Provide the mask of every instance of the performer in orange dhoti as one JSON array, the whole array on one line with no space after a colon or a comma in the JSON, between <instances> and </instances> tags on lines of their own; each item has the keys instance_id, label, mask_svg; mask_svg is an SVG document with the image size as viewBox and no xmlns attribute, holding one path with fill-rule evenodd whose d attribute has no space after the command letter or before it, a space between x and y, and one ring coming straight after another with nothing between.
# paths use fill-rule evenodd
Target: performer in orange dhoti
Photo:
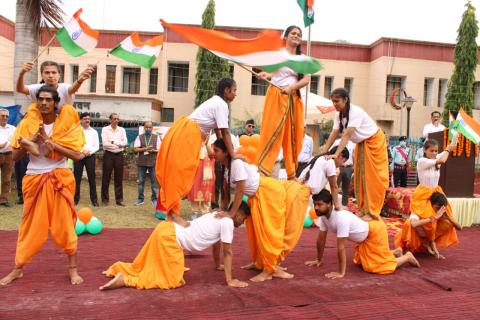
<instances>
[{"instance_id":1,"label":"performer in orange dhoti","mask_svg":"<svg viewBox=\"0 0 480 320\"><path fill-rule=\"evenodd\" d=\"M303 227L305 215L311 192L317 192L329 182L331 187L336 191L336 182L335 167L341 165L348 157L348 150L335 160L326 161L322 158L314 158L301 175L302 183L295 181L281 181L268 177L260 177L256 167L248 164L240 159L232 160L227 151L224 141L220 139L213 143L215 159L223 164L227 169L224 179L224 191L222 195L222 209L229 201L230 187L235 189L235 193L231 208L225 215L233 217L245 194L249 197L249 203L252 213L251 218L247 219L246 225L251 255L253 262L243 268L263 270L260 274L250 279L257 282L269 280L273 277L286 278L294 277L278 266L295 247L300 237ZM340 206L337 200L336 205Z\"/></svg>"},{"instance_id":2,"label":"performer in orange dhoti","mask_svg":"<svg viewBox=\"0 0 480 320\"><path fill-rule=\"evenodd\" d=\"M444 256L440 254L437 248L443 248L458 244L456 229L460 231L461 227L454 219L452 210L442 189L438 184L440 173L440 165L445 163L448 159L449 154L458 141L456 136L442 153L438 154L438 142L433 139L426 140L424 144L424 157L417 161L417 170L419 182L420 182L412 196L410 206L411 214L409 218L405 223L401 231L398 232L395 239L395 245L411 252L426 250L438 259L444 259Z\"/></svg>"},{"instance_id":3,"label":"performer in orange dhoti","mask_svg":"<svg viewBox=\"0 0 480 320\"><path fill-rule=\"evenodd\" d=\"M115 278L99 288L100 290L113 289L126 286L141 289L150 289L154 288L167 289L177 288L186 284L183 278L184 270L184 251L200 251L213 246L213 254L216 270L224 270L227 286L243 288L249 285L232 277L232 247L234 227L239 227L250 214L250 210L244 202L234 217L217 218L214 213L208 213L190 222L185 222L181 225L170 221L160 222L155 229L133 262L134 263L116 262L103 274ZM220 264L220 244L222 245L224 256L224 265Z\"/></svg>"},{"instance_id":4,"label":"performer in orange dhoti","mask_svg":"<svg viewBox=\"0 0 480 320\"><path fill-rule=\"evenodd\" d=\"M336 154L327 158L338 156L340 151L344 149L349 141L357 144L354 156L354 177L355 195L359 208L363 214L369 213L373 218L378 219L384 202L385 196L389 181L388 155L387 146L384 134L366 112L358 106L351 105L349 94L344 88L337 88L332 92L331 97L334 106L337 111L334 119L333 130L325 144L320 151L323 154L327 152L339 134L343 134L336 153Z\"/></svg>"},{"instance_id":5,"label":"performer in orange dhoti","mask_svg":"<svg viewBox=\"0 0 480 320\"><path fill-rule=\"evenodd\" d=\"M80 284L84 280L78 275L76 254L77 246L77 238L74 227L76 216L73 200L75 181L72 173L68 168L66 159L80 160L85 156L81 153L85 140L78 116L72 105L64 105L57 118L56 111L60 98L57 91L52 86L43 86L38 90L36 109L31 109L36 115L23 120L27 122L33 122L40 114L41 124L37 133L30 137L23 137L21 128L31 128L33 123L28 123L18 127L16 133L17 140L12 140L14 160L23 157L26 153L30 153L30 160L23 182L23 194L24 202L22 219L19 229L15 261L15 267L11 273L0 280L0 285L5 285L23 276L23 267L36 254L47 239L49 229L52 239L56 245L62 248L68 257L70 279L72 284ZM46 157L49 153L53 157Z\"/></svg>"},{"instance_id":6,"label":"performer in orange dhoti","mask_svg":"<svg viewBox=\"0 0 480 320\"><path fill-rule=\"evenodd\" d=\"M258 168L263 175L271 176L272 170L281 148L283 149L283 153L286 171L289 179L294 179L298 163L298 156L301 152L304 135L304 109L299 90L307 85L310 81L310 75L297 74L291 69L287 67L283 67L273 73L261 72L258 76L262 79L271 78L271 82L274 86L269 86L266 94L262 118L261 129L261 136L259 149ZM284 33L285 44L285 48L288 53L294 55L301 55L301 43L302 33L300 28L296 26L289 26Z\"/></svg>"},{"instance_id":7,"label":"performer in orange dhoti","mask_svg":"<svg viewBox=\"0 0 480 320\"><path fill-rule=\"evenodd\" d=\"M324 189L320 193L313 195L313 200L316 213L320 218L315 221L320 230L317 242L317 260L304 262L308 266L315 266L320 267L323 263L323 255L328 230L337 234L337 245L339 265L339 271L327 273L325 276L331 279L335 279L344 277L346 272L346 259L345 240L347 239L356 243L355 252L355 256L353 262L362 266L363 270L373 273L382 274L388 274L392 273L399 267L407 262L414 266L419 267L419 263L415 258L412 253L408 252L403 256L401 250L392 251L389 249L387 228L385 224L381 218L376 220L367 215L361 218L350 212L344 210L338 211L333 208L332 199L330 192Z\"/></svg>"},{"instance_id":8,"label":"performer in orange dhoti","mask_svg":"<svg viewBox=\"0 0 480 320\"><path fill-rule=\"evenodd\" d=\"M165 219L167 214L171 214L172 219L176 219L180 211L181 199L191 190L199 163L201 145L207 143L212 129L216 132L217 136L225 139L229 153L233 158L234 152L228 127L229 113L228 103L235 99L237 87L235 81L229 78L223 78L217 83L216 95L198 106L190 116L179 118L168 131L163 140L157 156L156 167L156 175L161 188L158 199L156 216L161 219Z\"/></svg>"}]
</instances>

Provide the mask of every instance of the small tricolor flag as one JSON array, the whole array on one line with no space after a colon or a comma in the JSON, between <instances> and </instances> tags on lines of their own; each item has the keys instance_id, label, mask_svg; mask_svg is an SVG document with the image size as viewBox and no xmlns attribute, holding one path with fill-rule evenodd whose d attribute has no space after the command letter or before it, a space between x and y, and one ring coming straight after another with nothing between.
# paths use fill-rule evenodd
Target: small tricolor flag
<instances>
[{"instance_id":1,"label":"small tricolor flag","mask_svg":"<svg viewBox=\"0 0 480 320\"><path fill-rule=\"evenodd\" d=\"M301 9L303 13L303 18L305 26L306 27L307 27L314 23L314 11L313 7L314 3L314 0L297 0L297 2Z\"/></svg>"},{"instance_id":2,"label":"small tricolor flag","mask_svg":"<svg viewBox=\"0 0 480 320\"><path fill-rule=\"evenodd\" d=\"M141 41L138 33L135 32L125 39L118 45L110 51L111 54L120 58L126 61L136 64L145 68L150 69L154 63L159 54L160 54L163 42L163 37L162 35L154 37L146 41Z\"/></svg>"},{"instance_id":3,"label":"small tricolor flag","mask_svg":"<svg viewBox=\"0 0 480 320\"><path fill-rule=\"evenodd\" d=\"M460 133L475 144L478 144L480 141L480 124L475 120L471 117L461 108L458 113L457 118L450 123L450 135L453 136L456 131ZM450 117L453 118L453 117L450 113Z\"/></svg>"},{"instance_id":4,"label":"small tricolor flag","mask_svg":"<svg viewBox=\"0 0 480 320\"><path fill-rule=\"evenodd\" d=\"M79 9L67 23L61 29L56 32L56 37L66 52L73 56L80 56L95 48L98 42L99 32L90 28L80 17L80 16L84 9Z\"/></svg>"},{"instance_id":5,"label":"small tricolor flag","mask_svg":"<svg viewBox=\"0 0 480 320\"><path fill-rule=\"evenodd\" d=\"M279 33L271 30L261 32L256 38L250 39L239 39L223 32L198 27L170 24L160 19L163 26L174 31L189 41L209 51L218 56L246 66L257 67L269 72L275 71L282 67L288 67L298 73L305 74L312 74L322 69L322 65L317 59L304 55L293 55L288 53L282 40Z\"/></svg>"}]
</instances>

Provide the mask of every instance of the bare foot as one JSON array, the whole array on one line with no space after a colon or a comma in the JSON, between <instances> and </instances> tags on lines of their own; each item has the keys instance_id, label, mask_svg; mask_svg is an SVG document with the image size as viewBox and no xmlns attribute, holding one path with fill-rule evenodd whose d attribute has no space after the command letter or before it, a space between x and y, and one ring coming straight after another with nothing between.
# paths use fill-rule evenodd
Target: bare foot
<instances>
[{"instance_id":1,"label":"bare foot","mask_svg":"<svg viewBox=\"0 0 480 320\"><path fill-rule=\"evenodd\" d=\"M294 277L294 275L289 273L288 273L282 269L277 266L277 267L276 271L271 275L276 278L286 279L290 279Z\"/></svg>"},{"instance_id":2,"label":"bare foot","mask_svg":"<svg viewBox=\"0 0 480 320\"><path fill-rule=\"evenodd\" d=\"M242 266L241 265L241 269L248 270L261 270L257 268L255 263L252 262L252 263Z\"/></svg>"},{"instance_id":3,"label":"bare foot","mask_svg":"<svg viewBox=\"0 0 480 320\"><path fill-rule=\"evenodd\" d=\"M444 257L446 256L441 255L437 250L434 255L436 259L442 260L447 258Z\"/></svg>"},{"instance_id":4,"label":"bare foot","mask_svg":"<svg viewBox=\"0 0 480 320\"><path fill-rule=\"evenodd\" d=\"M115 276L115 277L104 285L99 287L99 290L110 290L120 288L125 286L124 278L123 274L119 273Z\"/></svg>"},{"instance_id":5,"label":"bare foot","mask_svg":"<svg viewBox=\"0 0 480 320\"><path fill-rule=\"evenodd\" d=\"M20 137L19 140L19 142L22 148L23 149L33 155L37 157L40 156L40 152L39 147L36 143L28 139Z\"/></svg>"},{"instance_id":6,"label":"bare foot","mask_svg":"<svg viewBox=\"0 0 480 320\"><path fill-rule=\"evenodd\" d=\"M23 273L22 269L18 268L14 268L8 275L0 280L0 285L4 286L9 284L13 281L22 277L23 277Z\"/></svg>"},{"instance_id":7,"label":"bare foot","mask_svg":"<svg viewBox=\"0 0 480 320\"><path fill-rule=\"evenodd\" d=\"M287 267L283 267L279 265L277 265L277 269L279 269L285 271L289 268Z\"/></svg>"},{"instance_id":8,"label":"bare foot","mask_svg":"<svg viewBox=\"0 0 480 320\"><path fill-rule=\"evenodd\" d=\"M411 252L408 252L404 255L408 257L408 260L407 260L410 265L414 266L419 268L420 267L420 263L418 261Z\"/></svg>"},{"instance_id":9,"label":"bare foot","mask_svg":"<svg viewBox=\"0 0 480 320\"><path fill-rule=\"evenodd\" d=\"M78 273L78 271L76 267L74 268L70 268L69 271L71 283L73 285L77 285L83 283L84 280L83 279Z\"/></svg>"},{"instance_id":10,"label":"bare foot","mask_svg":"<svg viewBox=\"0 0 480 320\"><path fill-rule=\"evenodd\" d=\"M395 248L397 249L391 250L391 251L393 255L397 258L401 257L403 254L403 250L400 248Z\"/></svg>"},{"instance_id":11,"label":"bare foot","mask_svg":"<svg viewBox=\"0 0 480 320\"><path fill-rule=\"evenodd\" d=\"M272 274L264 270L256 276L250 279L250 281L255 282L262 282L268 280L272 280Z\"/></svg>"}]
</instances>

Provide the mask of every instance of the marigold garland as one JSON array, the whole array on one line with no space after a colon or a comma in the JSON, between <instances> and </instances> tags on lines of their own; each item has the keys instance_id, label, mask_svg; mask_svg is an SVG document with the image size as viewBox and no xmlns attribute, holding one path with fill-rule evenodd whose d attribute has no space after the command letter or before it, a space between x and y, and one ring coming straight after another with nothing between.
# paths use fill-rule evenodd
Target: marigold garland
<instances>
[{"instance_id":1,"label":"marigold garland","mask_svg":"<svg viewBox=\"0 0 480 320\"><path fill-rule=\"evenodd\" d=\"M458 148L457 152L457 156L459 157L461 156L463 152L464 146L465 137L464 136L460 134L459 137Z\"/></svg>"},{"instance_id":2,"label":"marigold garland","mask_svg":"<svg viewBox=\"0 0 480 320\"><path fill-rule=\"evenodd\" d=\"M471 141L468 139L466 139L465 144L465 154L467 158L469 158L471 154Z\"/></svg>"}]
</instances>

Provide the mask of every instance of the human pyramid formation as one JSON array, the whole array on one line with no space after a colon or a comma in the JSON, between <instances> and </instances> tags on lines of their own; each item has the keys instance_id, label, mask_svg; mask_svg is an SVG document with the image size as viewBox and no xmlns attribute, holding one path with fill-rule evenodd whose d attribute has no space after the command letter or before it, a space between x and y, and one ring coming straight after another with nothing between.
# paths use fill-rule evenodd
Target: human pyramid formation
<instances>
[{"instance_id":1,"label":"human pyramid formation","mask_svg":"<svg viewBox=\"0 0 480 320\"><path fill-rule=\"evenodd\" d=\"M439 166L447 161L449 152L456 145L456 137L442 153L438 154L438 142L428 139L424 147L426 157L418 162L420 184L412 197L412 216L395 239L395 250L390 250L386 226L380 215L388 185L388 169L387 146L384 134L364 110L351 104L348 92L342 88L335 89L331 96L336 112L333 129L319 156L315 156L296 179L295 174L304 134L303 105L298 91L310 82L310 75L297 74L286 66L273 73L260 72L259 77L271 79L264 104L261 137L250 146L257 146L256 153L248 150L242 157L235 153L229 132L229 103L235 99L237 88L235 81L229 78L219 80L214 96L202 104L190 115L179 118L164 137L156 162L156 173L161 188L157 208L168 219L159 223L132 263L116 262L103 273L108 277L114 277L99 290L123 287L173 289L185 284L183 277L185 270L184 251L199 251L214 246L213 257L217 270L224 270L226 285L233 287L247 287L247 282L233 278L232 249L234 229L245 223L252 263L242 268L258 270L258 274L249 280L260 283L275 278L287 279L295 277L280 265L294 249L301 235L306 210L312 196L318 224L317 258L304 264L313 267L322 265L327 231L337 234L339 271L327 273L325 277L333 279L344 277L346 270L345 240L356 242L354 262L370 273L390 274L403 264L419 265L412 252L427 251L438 258L444 258L436 249L458 243L455 229L459 229L447 200L438 184ZM76 216L73 200L75 184L73 176L66 166L66 157L77 161L84 156L81 151L85 141L76 110L65 100L61 100L63 90L56 79L34 89L35 100L17 129L12 140L14 158L18 159L26 153L30 153L30 163L23 184L25 205L18 238L14 269L0 283L5 285L23 276L23 268L46 241L50 229L53 241L68 255L71 284L79 284L83 282L77 270L77 238L74 227ZM213 129L218 137L213 144L214 158L226 167L220 211L206 214L190 223L180 218L181 199L190 191L199 163L200 151ZM335 172L350 156L346 146L349 141L356 143L354 169L355 196L361 212L358 216L345 210L338 200ZM285 48L291 55L300 54L301 29L292 25L284 32ZM283 152L288 180L282 181L269 177L281 148ZM86 69L73 93L92 72ZM342 139L337 147L329 148L340 134ZM219 257L223 249L223 265ZM329 183L332 193L325 189Z\"/></svg>"}]
</instances>

